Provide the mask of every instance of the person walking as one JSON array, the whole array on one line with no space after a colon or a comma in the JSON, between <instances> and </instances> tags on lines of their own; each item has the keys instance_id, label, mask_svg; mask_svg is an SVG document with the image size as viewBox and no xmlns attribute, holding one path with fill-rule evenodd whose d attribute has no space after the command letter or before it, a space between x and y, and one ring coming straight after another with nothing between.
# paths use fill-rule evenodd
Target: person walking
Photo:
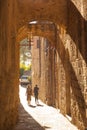
<instances>
[{"instance_id":1,"label":"person walking","mask_svg":"<svg viewBox=\"0 0 87 130\"><path fill-rule=\"evenodd\" d=\"M26 91L27 97L28 105L30 105L32 92L32 89L30 84L29 83Z\"/></svg>"},{"instance_id":2,"label":"person walking","mask_svg":"<svg viewBox=\"0 0 87 130\"><path fill-rule=\"evenodd\" d=\"M34 93L35 99L35 103L38 104L38 93L39 89L37 83L34 88Z\"/></svg>"}]
</instances>

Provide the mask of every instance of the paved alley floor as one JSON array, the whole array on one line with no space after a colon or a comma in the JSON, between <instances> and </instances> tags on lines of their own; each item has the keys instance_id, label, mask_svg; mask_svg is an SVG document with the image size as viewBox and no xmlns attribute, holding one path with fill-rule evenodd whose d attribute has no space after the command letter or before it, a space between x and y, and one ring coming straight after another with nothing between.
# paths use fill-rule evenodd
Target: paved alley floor
<instances>
[{"instance_id":1,"label":"paved alley floor","mask_svg":"<svg viewBox=\"0 0 87 130\"><path fill-rule=\"evenodd\" d=\"M14 129L15 130L78 130L77 127L76 127L72 124L71 124L69 120L60 113L59 110L56 109L45 104L39 100L39 105L36 106L35 102L34 104L34 97L32 97L31 104L30 106L28 105L26 100L26 96L25 91L26 93L26 88L22 87L20 87L20 101L21 103L19 107L19 120L17 124Z\"/></svg>"}]
</instances>

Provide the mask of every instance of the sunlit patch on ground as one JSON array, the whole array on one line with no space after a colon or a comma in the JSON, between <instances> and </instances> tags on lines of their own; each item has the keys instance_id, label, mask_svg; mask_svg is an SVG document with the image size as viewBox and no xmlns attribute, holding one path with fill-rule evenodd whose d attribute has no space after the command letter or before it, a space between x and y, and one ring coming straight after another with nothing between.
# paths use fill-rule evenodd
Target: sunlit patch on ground
<instances>
[{"instance_id":1,"label":"sunlit patch on ground","mask_svg":"<svg viewBox=\"0 0 87 130\"><path fill-rule=\"evenodd\" d=\"M78 130L75 126L68 121L68 119L63 116L59 111L59 110L56 109L52 107L48 106L39 100L39 104L37 105L36 106L34 98L32 95L31 105L29 105L27 104L26 95L26 88L20 86L19 89L20 87L19 97L20 95L20 101L28 115L29 112L29 116L30 114L37 123L38 121L38 125L39 123L41 127L42 125L42 130L44 129L45 130ZM33 130L37 130L35 129L33 128ZM28 123L29 125L29 122Z\"/></svg>"}]
</instances>

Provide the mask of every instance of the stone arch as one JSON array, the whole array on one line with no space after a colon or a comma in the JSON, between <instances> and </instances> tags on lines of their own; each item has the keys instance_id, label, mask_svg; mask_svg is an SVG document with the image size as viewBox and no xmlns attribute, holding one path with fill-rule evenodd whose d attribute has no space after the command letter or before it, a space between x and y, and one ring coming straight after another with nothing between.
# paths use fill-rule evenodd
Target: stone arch
<instances>
[{"instance_id":1,"label":"stone arch","mask_svg":"<svg viewBox=\"0 0 87 130\"><path fill-rule=\"evenodd\" d=\"M56 37L55 38L56 34L56 25L53 23L46 21L44 21L49 23L46 23L42 24L41 22L36 24L32 24L30 25L28 24L20 28L17 34L16 41L19 42L23 39L27 37L28 37L28 32L32 32L32 36L38 35L36 36L44 37L48 39L52 45L56 42L55 41ZM32 27L29 27L30 26Z\"/></svg>"},{"instance_id":2,"label":"stone arch","mask_svg":"<svg viewBox=\"0 0 87 130\"><path fill-rule=\"evenodd\" d=\"M36 21L40 20L44 21L42 20L53 21L54 23L58 23L57 24L66 26L67 24L67 1L65 0L59 0L51 1L53 0L49 1L51 0L46 1L42 0L38 0L32 1L33 0L27 1L29 0L23 1L19 0L17 1L18 5L18 28L19 28L24 25L30 21L32 21L36 20Z\"/></svg>"},{"instance_id":3,"label":"stone arch","mask_svg":"<svg viewBox=\"0 0 87 130\"><path fill-rule=\"evenodd\" d=\"M59 54L59 56L61 60L60 66L60 68L62 63L63 72L65 70L64 79L66 75L70 75L69 79L70 81L71 87L73 94L72 93L73 98L72 99L72 104L76 103L77 108L78 106L79 112L75 109L75 108L71 110L73 118L73 122L75 123L76 122L77 126L79 121L76 121L77 120L79 120L79 117L77 116L75 120L75 114L74 111L75 111L79 114L80 111L81 121L84 125L85 126L87 119L86 118L86 114L84 95L83 97L82 92L80 89L80 85L77 81L77 77L75 73L76 73L74 69L73 70L74 66L72 66L72 63L71 58L70 56L68 60L67 53L67 48L69 49L67 45L73 50L75 57L75 63L76 65L76 60L78 57L75 53L79 53L79 58L82 61L80 62L85 62L85 64L87 63L87 59L86 57L87 51L87 46L85 41L87 41L86 37L85 39L86 31L82 31L86 26L87 21L86 21L82 15L81 9L77 7L83 3L81 3L79 4L72 1L68 1L63 0L61 1L55 0L54 2L47 0L49 1L37 1L37 0L33 3L31 2L33 1L26 1L25 5L22 1L22 4L21 1L18 1L20 4L19 12L20 16L18 20L18 28L28 23L28 21L30 21L37 20L35 21L42 20L52 21L57 24L57 29L59 29L59 31L57 35L59 39L58 40L56 47ZM77 97L76 89L75 87L74 89L74 84L73 80L74 79L75 83L75 86L77 87L78 91L77 91L81 96L79 100ZM79 103L81 98L82 101L84 112L83 112L82 107ZM65 114L66 112L62 106L61 111L61 112ZM21 11L21 5L24 10L23 9L23 13L20 13ZM63 86L66 92L66 85L67 84L64 84L65 86ZM69 50L69 55L71 56L72 50L71 53ZM64 105L66 106L66 104L61 104L61 106ZM33 8L33 4L35 7L36 8ZM52 3L54 6L54 7L51 5ZM62 91L64 89L61 89L61 93ZM60 101L64 103L66 102L62 101ZM29 8L28 9L28 4L29 4ZM72 46L74 47L72 49L71 45ZM62 97L60 96L60 98L64 98ZM80 56L81 54L82 58ZM64 94L63 92L62 96ZM85 119L86 121L83 121ZM83 115L82 112L84 113ZM26 6L27 8L25 8ZM79 27L80 25L80 29ZM68 66L68 70L67 68ZM73 77L73 79L71 78ZM83 33L80 33L81 32Z\"/></svg>"}]
</instances>

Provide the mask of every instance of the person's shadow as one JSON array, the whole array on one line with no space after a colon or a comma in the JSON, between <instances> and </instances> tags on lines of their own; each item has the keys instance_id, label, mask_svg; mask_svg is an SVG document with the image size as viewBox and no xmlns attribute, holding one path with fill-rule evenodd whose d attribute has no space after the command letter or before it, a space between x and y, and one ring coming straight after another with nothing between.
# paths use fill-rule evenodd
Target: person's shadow
<instances>
[{"instance_id":1,"label":"person's shadow","mask_svg":"<svg viewBox=\"0 0 87 130\"><path fill-rule=\"evenodd\" d=\"M37 106L39 106L43 107L44 105L38 103Z\"/></svg>"},{"instance_id":2,"label":"person's shadow","mask_svg":"<svg viewBox=\"0 0 87 130\"><path fill-rule=\"evenodd\" d=\"M32 105L30 104L29 106L33 108L37 107L34 105Z\"/></svg>"},{"instance_id":3,"label":"person's shadow","mask_svg":"<svg viewBox=\"0 0 87 130\"><path fill-rule=\"evenodd\" d=\"M35 105L30 104L29 106L33 108L35 108L37 106L43 107L44 105L37 103L39 104Z\"/></svg>"}]
</instances>

